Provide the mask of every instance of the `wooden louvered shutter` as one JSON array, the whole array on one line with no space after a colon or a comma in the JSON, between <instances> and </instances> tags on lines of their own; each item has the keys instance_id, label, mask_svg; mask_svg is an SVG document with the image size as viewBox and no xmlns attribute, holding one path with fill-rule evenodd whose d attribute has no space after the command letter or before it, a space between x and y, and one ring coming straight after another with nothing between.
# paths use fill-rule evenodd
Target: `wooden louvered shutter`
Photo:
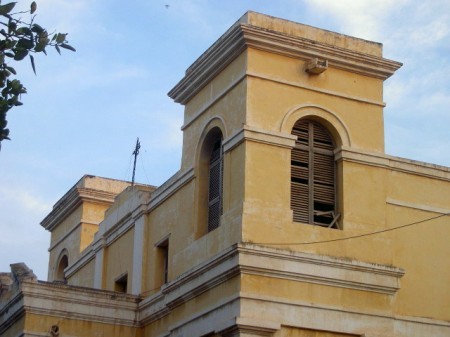
<instances>
[{"instance_id":1,"label":"wooden louvered shutter","mask_svg":"<svg viewBox=\"0 0 450 337\"><path fill-rule=\"evenodd\" d=\"M335 175L334 144L331 136L327 130L321 125L315 122L307 120L303 120L296 123L292 131L293 135L297 136L296 144L292 151L291 160L291 205L294 215L294 221L336 228L335 201Z\"/></svg>"},{"instance_id":2,"label":"wooden louvered shutter","mask_svg":"<svg viewBox=\"0 0 450 337\"><path fill-rule=\"evenodd\" d=\"M292 151L291 158L291 207L294 213L294 221L309 223L310 204L309 193L310 178L309 173L309 136L308 123L297 123L292 130L293 135L297 136L296 144Z\"/></svg>"},{"instance_id":3,"label":"wooden louvered shutter","mask_svg":"<svg viewBox=\"0 0 450 337\"><path fill-rule=\"evenodd\" d=\"M220 217L222 213L222 185L223 159L222 152L221 141L220 139L215 142L210 158L209 167L209 180L208 203L208 232L213 230L220 226Z\"/></svg>"}]
</instances>

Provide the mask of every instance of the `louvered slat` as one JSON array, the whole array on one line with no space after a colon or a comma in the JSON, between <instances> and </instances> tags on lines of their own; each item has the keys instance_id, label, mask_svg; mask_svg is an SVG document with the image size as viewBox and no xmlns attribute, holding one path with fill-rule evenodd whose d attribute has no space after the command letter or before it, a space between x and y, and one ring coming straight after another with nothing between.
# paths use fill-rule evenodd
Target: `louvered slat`
<instances>
[{"instance_id":1,"label":"louvered slat","mask_svg":"<svg viewBox=\"0 0 450 337\"><path fill-rule=\"evenodd\" d=\"M330 134L326 128L316 122L308 120L300 120L294 126L292 134L297 136L296 144L291 153L291 205L294 215L294 221L310 223L328 227L332 222L335 208L335 178L334 143Z\"/></svg>"},{"instance_id":2,"label":"louvered slat","mask_svg":"<svg viewBox=\"0 0 450 337\"><path fill-rule=\"evenodd\" d=\"M221 141L219 138L214 145L212 150L210 159L209 176L208 206L208 231L211 231L219 227L220 223L220 218L222 211L222 171L223 161L222 154Z\"/></svg>"}]
</instances>

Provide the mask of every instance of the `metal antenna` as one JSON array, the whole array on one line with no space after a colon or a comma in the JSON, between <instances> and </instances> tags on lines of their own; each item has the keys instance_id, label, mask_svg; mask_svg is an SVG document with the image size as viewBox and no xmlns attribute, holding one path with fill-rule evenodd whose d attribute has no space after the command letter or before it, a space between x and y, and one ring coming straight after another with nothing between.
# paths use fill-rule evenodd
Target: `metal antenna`
<instances>
[{"instance_id":1,"label":"metal antenna","mask_svg":"<svg viewBox=\"0 0 450 337\"><path fill-rule=\"evenodd\" d=\"M135 177L136 163L137 157L139 153L140 145L139 138L137 138L135 149L132 154L133 156L134 154L134 162L132 178L132 184L130 185L134 186Z\"/></svg>"}]
</instances>

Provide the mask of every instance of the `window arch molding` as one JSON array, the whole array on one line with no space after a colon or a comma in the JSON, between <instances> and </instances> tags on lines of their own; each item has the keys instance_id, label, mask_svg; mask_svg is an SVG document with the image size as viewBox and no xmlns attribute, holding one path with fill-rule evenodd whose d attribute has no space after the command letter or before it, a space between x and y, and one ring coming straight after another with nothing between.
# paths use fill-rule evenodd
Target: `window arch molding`
<instances>
[{"instance_id":1,"label":"window arch molding","mask_svg":"<svg viewBox=\"0 0 450 337\"><path fill-rule=\"evenodd\" d=\"M222 213L223 195L222 189L223 179L223 152L222 145L227 133L222 118L216 117L208 121L203 129L202 133L197 146L196 155L196 177L197 181L196 194L196 207L197 211L196 222L196 237L202 236L208 232L217 228L220 223L220 217Z\"/></svg>"},{"instance_id":2,"label":"window arch molding","mask_svg":"<svg viewBox=\"0 0 450 337\"><path fill-rule=\"evenodd\" d=\"M196 147L195 154L195 162L198 164L201 159L203 147L208 136L212 130L218 128L222 134L223 140L226 139L228 134L226 129L224 120L220 117L216 116L208 120L201 129L202 131ZM198 171L199 165L196 166L197 171L196 173L198 176Z\"/></svg>"},{"instance_id":3,"label":"window arch molding","mask_svg":"<svg viewBox=\"0 0 450 337\"><path fill-rule=\"evenodd\" d=\"M64 272L64 270L68 267L69 263L69 255L68 251L65 247L60 253L57 260L56 261L54 275L54 281L64 282L65 283L66 282L66 278Z\"/></svg>"},{"instance_id":4,"label":"window arch molding","mask_svg":"<svg viewBox=\"0 0 450 337\"><path fill-rule=\"evenodd\" d=\"M280 125L280 131L290 134L297 121L305 118L316 121L324 126L329 131L335 142L337 147L351 147L351 140L348 128L340 117L331 111L316 105L301 105L293 108L286 113Z\"/></svg>"}]
</instances>

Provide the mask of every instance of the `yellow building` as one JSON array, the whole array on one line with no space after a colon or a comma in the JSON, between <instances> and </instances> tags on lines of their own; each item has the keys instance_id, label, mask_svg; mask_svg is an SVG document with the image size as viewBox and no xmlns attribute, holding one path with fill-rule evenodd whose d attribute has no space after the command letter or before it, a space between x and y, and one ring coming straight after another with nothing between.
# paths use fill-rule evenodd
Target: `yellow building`
<instances>
[{"instance_id":1,"label":"yellow building","mask_svg":"<svg viewBox=\"0 0 450 337\"><path fill-rule=\"evenodd\" d=\"M181 169L159 188L85 175L55 206L41 224L51 232L48 282L38 281L24 264L13 264L11 273L0 273L0 336L155 336L205 336L342 337L346 336L389 337L450 337L450 217L450 168L385 155L384 151L383 84L402 64L382 58L382 44L355 38L249 11L188 68L182 80L168 94L185 107Z\"/></svg>"}]
</instances>

